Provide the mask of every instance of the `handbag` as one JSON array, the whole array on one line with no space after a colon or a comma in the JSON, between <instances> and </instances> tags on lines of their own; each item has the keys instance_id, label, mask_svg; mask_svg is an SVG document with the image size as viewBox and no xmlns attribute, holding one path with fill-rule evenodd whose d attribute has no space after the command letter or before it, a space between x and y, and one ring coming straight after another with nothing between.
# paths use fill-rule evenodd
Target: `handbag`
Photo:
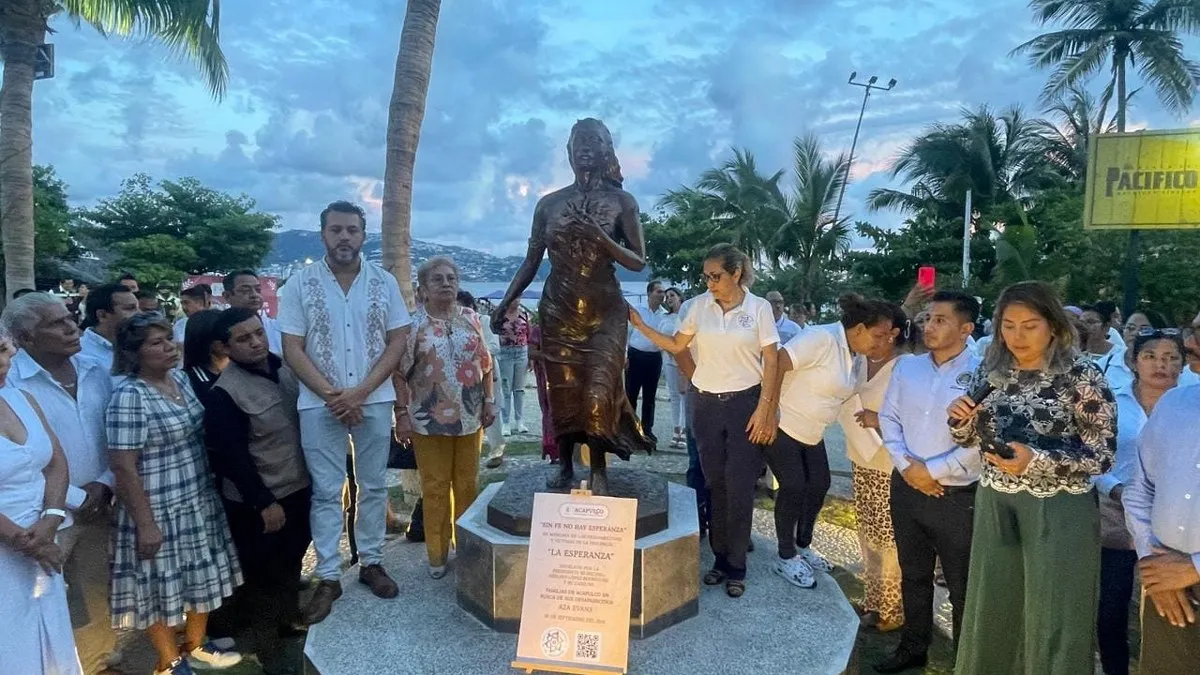
<instances>
[{"instance_id":1,"label":"handbag","mask_svg":"<svg viewBox=\"0 0 1200 675\"><path fill-rule=\"evenodd\" d=\"M392 435L387 464L387 468L405 470L403 469L416 470L417 468L415 453L411 441L400 441L394 434Z\"/></svg>"}]
</instances>

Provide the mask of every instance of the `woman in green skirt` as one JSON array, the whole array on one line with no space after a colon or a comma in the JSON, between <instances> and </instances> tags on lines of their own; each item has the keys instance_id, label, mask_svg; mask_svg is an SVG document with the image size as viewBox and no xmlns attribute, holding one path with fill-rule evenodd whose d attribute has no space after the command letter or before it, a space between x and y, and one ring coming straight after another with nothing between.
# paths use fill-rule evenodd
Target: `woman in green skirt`
<instances>
[{"instance_id":1,"label":"woman in green skirt","mask_svg":"<svg viewBox=\"0 0 1200 675\"><path fill-rule=\"evenodd\" d=\"M997 301L995 338L968 389L982 400L960 397L949 407L953 437L962 446L980 445L986 461L977 494L966 606L955 671L959 675L1092 675L1100 562L1099 511L1092 478L1109 470L1115 453L1115 399L1101 371L1077 350L1074 331L1054 290L1042 282L1024 282L1007 288Z\"/></svg>"}]
</instances>

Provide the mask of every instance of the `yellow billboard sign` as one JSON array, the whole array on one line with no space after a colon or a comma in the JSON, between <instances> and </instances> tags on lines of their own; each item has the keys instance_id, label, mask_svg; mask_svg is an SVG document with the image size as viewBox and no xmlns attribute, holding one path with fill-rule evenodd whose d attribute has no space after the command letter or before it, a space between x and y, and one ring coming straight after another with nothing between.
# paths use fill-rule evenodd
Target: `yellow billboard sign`
<instances>
[{"instance_id":1,"label":"yellow billboard sign","mask_svg":"<svg viewBox=\"0 0 1200 675\"><path fill-rule=\"evenodd\" d=\"M1084 218L1084 227L1102 229L1183 229L1200 228L1200 129L1166 131L1148 131L1120 134L1103 134L1093 138L1090 145Z\"/></svg>"}]
</instances>

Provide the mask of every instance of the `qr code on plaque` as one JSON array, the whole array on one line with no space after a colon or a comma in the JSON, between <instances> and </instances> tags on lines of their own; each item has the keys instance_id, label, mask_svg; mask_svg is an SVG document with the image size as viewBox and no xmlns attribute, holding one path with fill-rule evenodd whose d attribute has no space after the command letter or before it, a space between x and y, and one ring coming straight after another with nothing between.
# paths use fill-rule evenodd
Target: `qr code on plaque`
<instances>
[{"instance_id":1,"label":"qr code on plaque","mask_svg":"<svg viewBox=\"0 0 1200 675\"><path fill-rule=\"evenodd\" d=\"M575 658L585 660L598 660L601 655L601 634L589 632L577 632L575 635Z\"/></svg>"}]
</instances>

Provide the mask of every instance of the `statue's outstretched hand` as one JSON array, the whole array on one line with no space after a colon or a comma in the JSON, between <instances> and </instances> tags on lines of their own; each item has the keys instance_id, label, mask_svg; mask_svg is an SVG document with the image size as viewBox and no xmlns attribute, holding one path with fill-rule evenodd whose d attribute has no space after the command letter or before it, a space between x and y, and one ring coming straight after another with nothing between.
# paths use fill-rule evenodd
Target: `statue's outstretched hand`
<instances>
[{"instance_id":1,"label":"statue's outstretched hand","mask_svg":"<svg viewBox=\"0 0 1200 675\"><path fill-rule=\"evenodd\" d=\"M509 304L502 303L497 305L491 316L490 324L493 332L498 335L502 332L504 321L509 308Z\"/></svg>"},{"instance_id":2,"label":"statue's outstretched hand","mask_svg":"<svg viewBox=\"0 0 1200 675\"><path fill-rule=\"evenodd\" d=\"M643 319L639 312L630 304L626 300L627 309L630 323L636 328L640 329L644 327L645 324Z\"/></svg>"}]
</instances>

